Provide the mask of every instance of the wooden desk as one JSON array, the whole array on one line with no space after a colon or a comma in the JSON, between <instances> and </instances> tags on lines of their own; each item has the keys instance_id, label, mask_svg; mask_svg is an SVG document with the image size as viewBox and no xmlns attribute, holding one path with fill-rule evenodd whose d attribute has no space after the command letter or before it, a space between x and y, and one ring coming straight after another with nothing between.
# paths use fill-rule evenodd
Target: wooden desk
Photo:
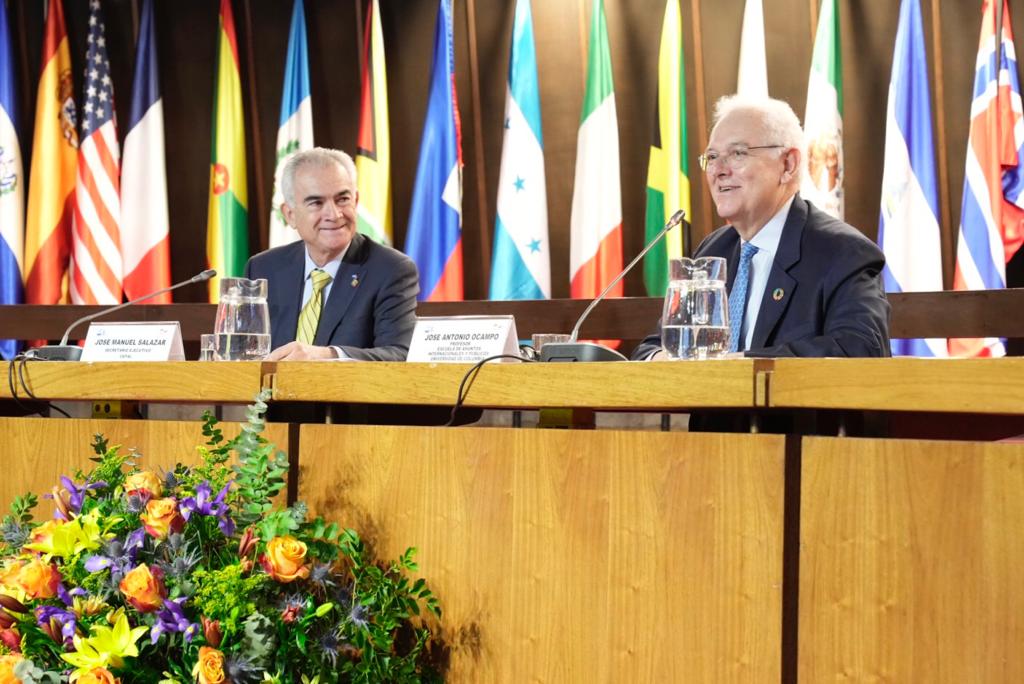
<instances>
[{"instance_id":1,"label":"wooden desk","mask_svg":"<svg viewBox=\"0 0 1024 684\"><path fill-rule=\"evenodd\" d=\"M464 401L467 406L498 408L530 408L575 407L611 410L655 411L705 407L728 408L752 408L755 404L755 359L731 359L698 363L490 363L481 368ZM356 403L451 405L455 402L460 382L471 366L467 364L389 363L350 363L289 362L266 365L275 401L318 401Z\"/></svg>"},{"instance_id":2,"label":"wooden desk","mask_svg":"<svg viewBox=\"0 0 1024 684\"><path fill-rule=\"evenodd\" d=\"M28 387L37 398L47 400L91 400L95 399L187 403L250 403L263 385L261 362L200 363L196 362L145 362L97 363L29 361L24 364L23 376ZM0 399L11 399L11 393L6 378L0 384ZM19 399L28 398L18 383L16 387Z\"/></svg>"},{"instance_id":3,"label":"wooden desk","mask_svg":"<svg viewBox=\"0 0 1024 684\"><path fill-rule=\"evenodd\" d=\"M906 358L880 359L776 359L772 364L768 381L768 406L775 408L816 408L862 410L979 413L1023 415L1024 411L1024 357L993 359L928 359Z\"/></svg>"}]
</instances>

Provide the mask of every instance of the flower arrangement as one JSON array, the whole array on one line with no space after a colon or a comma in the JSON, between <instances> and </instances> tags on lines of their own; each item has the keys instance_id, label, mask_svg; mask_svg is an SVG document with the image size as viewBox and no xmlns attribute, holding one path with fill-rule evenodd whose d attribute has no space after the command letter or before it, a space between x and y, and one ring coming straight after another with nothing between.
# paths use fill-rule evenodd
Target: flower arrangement
<instances>
[{"instance_id":1,"label":"flower arrangement","mask_svg":"<svg viewBox=\"0 0 1024 684\"><path fill-rule=\"evenodd\" d=\"M181 465L162 475L140 469L135 453L124 454L97 435L95 468L64 478L51 494L56 506L55 519L39 524L32 519L37 496L18 497L0 525L0 684L70 682L85 684L120 682L230 684L262 682L412 682L438 679L425 663L431 633L413 617L425 610L440 618L439 605L422 578L412 582L405 574L416 569L413 548L392 564L373 563L357 533L319 519L308 520L302 503L276 511L270 501L284 488L288 460L261 436L267 396L262 393L248 411L240 436L227 442L210 414L204 415L202 464L191 468ZM238 464L226 465L233 450Z\"/></svg>"}]
</instances>

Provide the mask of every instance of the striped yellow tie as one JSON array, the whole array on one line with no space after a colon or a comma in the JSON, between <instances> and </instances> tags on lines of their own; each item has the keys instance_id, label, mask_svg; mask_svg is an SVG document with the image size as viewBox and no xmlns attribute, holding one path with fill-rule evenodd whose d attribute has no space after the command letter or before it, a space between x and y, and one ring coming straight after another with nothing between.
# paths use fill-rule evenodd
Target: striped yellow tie
<instances>
[{"instance_id":1,"label":"striped yellow tie","mask_svg":"<svg viewBox=\"0 0 1024 684\"><path fill-rule=\"evenodd\" d=\"M321 269L315 269L311 272L312 286L312 294L300 313L296 335L296 340L303 343L310 344L314 341L322 308L322 292L324 288L332 279L330 275Z\"/></svg>"}]
</instances>

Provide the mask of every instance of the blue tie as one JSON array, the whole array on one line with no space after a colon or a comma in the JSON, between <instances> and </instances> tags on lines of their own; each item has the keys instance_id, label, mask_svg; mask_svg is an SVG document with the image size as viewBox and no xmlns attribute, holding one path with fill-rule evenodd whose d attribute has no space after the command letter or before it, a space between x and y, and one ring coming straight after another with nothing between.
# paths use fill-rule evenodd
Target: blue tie
<instances>
[{"instance_id":1,"label":"blue tie","mask_svg":"<svg viewBox=\"0 0 1024 684\"><path fill-rule=\"evenodd\" d=\"M735 352L740 350L743 346L740 339L745 312L750 276L750 267L752 259L758 248L747 242L742 248L737 274L729 298L730 336L730 351Z\"/></svg>"}]
</instances>

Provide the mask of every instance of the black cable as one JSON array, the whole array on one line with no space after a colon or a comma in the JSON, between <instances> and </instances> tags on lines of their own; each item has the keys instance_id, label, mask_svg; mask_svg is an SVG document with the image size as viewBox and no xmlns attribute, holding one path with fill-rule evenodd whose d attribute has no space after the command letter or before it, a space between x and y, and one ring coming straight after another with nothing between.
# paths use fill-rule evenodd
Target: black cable
<instances>
[{"instance_id":1,"label":"black cable","mask_svg":"<svg viewBox=\"0 0 1024 684\"><path fill-rule=\"evenodd\" d=\"M49 401L44 402L34 395L27 383L24 376L25 365L30 361L42 361L28 352L21 352L10 361L8 368L8 382L11 395L16 405L21 409L27 412L35 413L43 417L47 417L42 408L37 408L23 404L17 396L17 387L14 381L14 370L17 365L17 377L22 389L27 397L37 402L42 402L44 406L58 412L67 418L71 418L70 414Z\"/></svg>"},{"instance_id":2,"label":"black cable","mask_svg":"<svg viewBox=\"0 0 1024 684\"><path fill-rule=\"evenodd\" d=\"M506 358L529 363L534 361L518 355L508 354L499 354L484 358L473 365L466 373L461 380L456 401L451 411L449 420L441 427L449 427L453 425L456 418L457 412L462 406L475 379L481 368L489 361Z\"/></svg>"}]
</instances>

